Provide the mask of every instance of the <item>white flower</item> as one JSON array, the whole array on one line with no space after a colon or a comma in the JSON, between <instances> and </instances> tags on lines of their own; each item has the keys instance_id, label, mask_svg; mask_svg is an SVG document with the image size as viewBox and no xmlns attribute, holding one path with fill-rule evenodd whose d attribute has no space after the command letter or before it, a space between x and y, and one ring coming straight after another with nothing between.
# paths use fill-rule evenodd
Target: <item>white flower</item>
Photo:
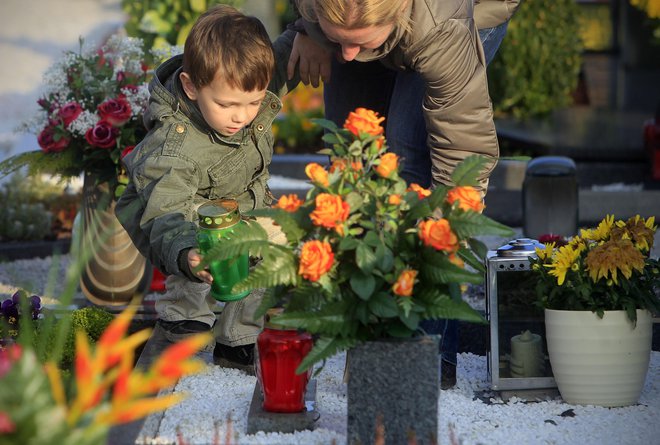
<instances>
[{"instance_id":1,"label":"white flower","mask_svg":"<svg viewBox=\"0 0 660 445\"><path fill-rule=\"evenodd\" d=\"M96 113L86 110L82 110L84 111L73 121L69 125L68 129L71 133L75 135L84 137L85 134L89 129L94 127L96 123L101 119Z\"/></svg>"}]
</instances>

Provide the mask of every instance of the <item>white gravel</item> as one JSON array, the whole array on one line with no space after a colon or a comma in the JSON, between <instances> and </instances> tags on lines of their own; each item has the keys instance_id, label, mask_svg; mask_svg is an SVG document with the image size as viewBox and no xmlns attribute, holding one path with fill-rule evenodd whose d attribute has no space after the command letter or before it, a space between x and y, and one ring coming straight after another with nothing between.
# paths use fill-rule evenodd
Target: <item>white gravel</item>
<instances>
[{"instance_id":1,"label":"white gravel","mask_svg":"<svg viewBox=\"0 0 660 445\"><path fill-rule=\"evenodd\" d=\"M448 444L452 433L460 444L531 444L632 445L660 443L660 352L653 351L644 388L638 405L624 408L608 408L568 405L560 399L529 403L513 398L505 402L497 397L483 397L490 392L486 368L486 357L465 353L458 356L457 385L454 389L441 392L439 403L439 444ZM220 443L225 444L228 416L232 419L232 444L331 444L342 445L346 443L346 386L342 383L344 354L330 359L317 379L317 405L321 416L314 431L307 431L294 434L246 434L248 412L256 379L239 371L210 366L203 374L182 379L174 390L189 393L189 399L158 417L155 437L143 437L144 444L175 444L177 428L190 444L213 444L214 424L218 425ZM49 296L45 303L54 303L63 288L69 257L64 255L58 268L53 270L51 258L0 262L0 299L12 294L17 286L26 287L36 293ZM501 240L488 240L489 247L501 245ZM470 303L476 306L484 302L478 299ZM574 417L561 415L572 410Z\"/></svg>"},{"instance_id":2,"label":"white gravel","mask_svg":"<svg viewBox=\"0 0 660 445\"><path fill-rule=\"evenodd\" d=\"M652 352L651 362L645 385L638 405L620 408L566 405L560 398L534 402L513 398L506 402L495 396L486 402L478 397L489 389L486 373L486 358L468 353L459 354L457 384L454 389L441 391L439 402L439 444L448 444L452 433L459 444L535 444L630 445L658 443L660 430L660 352ZM182 379L174 390L184 391L189 395L188 399L167 411L161 421L157 437L141 437L140 444L175 444L177 428L186 441L192 444L213 444L214 428L217 424L221 444L228 433L227 417L232 418L230 435L232 444L346 444L346 387L343 382L344 353L330 359L317 379L317 403L321 416L314 431L306 431L293 434L263 433L246 436L247 416L256 378L235 370L210 365L203 374ZM574 417L561 415L572 410Z\"/></svg>"}]
</instances>

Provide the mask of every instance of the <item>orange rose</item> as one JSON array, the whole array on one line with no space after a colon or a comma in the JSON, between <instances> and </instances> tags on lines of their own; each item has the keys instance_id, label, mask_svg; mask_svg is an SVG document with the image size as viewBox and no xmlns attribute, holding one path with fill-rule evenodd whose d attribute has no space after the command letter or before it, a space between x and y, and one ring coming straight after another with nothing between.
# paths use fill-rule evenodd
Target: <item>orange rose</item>
<instances>
[{"instance_id":1,"label":"orange rose","mask_svg":"<svg viewBox=\"0 0 660 445\"><path fill-rule=\"evenodd\" d=\"M417 193L419 199L421 200L431 195L431 191L422 187L415 183L414 183L409 186L408 191L413 191Z\"/></svg>"},{"instance_id":2,"label":"orange rose","mask_svg":"<svg viewBox=\"0 0 660 445\"><path fill-rule=\"evenodd\" d=\"M398 194L393 194L388 197L388 204L393 205L398 205L400 204L402 200L400 195Z\"/></svg>"},{"instance_id":3,"label":"orange rose","mask_svg":"<svg viewBox=\"0 0 660 445\"><path fill-rule=\"evenodd\" d=\"M347 163L348 162L344 159L342 158L338 158L333 160L331 165L329 168L329 172L333 174L336 170L337 171L341 172L345 170Z\"/></svg>"},{"instance_id":4,"label":"orange rose","mask_svg":"<svg viewBox=\"0 0 660 445\"><path fill-rule=\"evenodd\" d=\"M384 130L380 124L386 119L383 117L378 117L378 113L361 107L350 113L344 124L344 128L348 130L357 137L362 132L375 136L382 134Z\"/></svg>"},{"instance_id":5,"label":"orange rose","mask_svg":"<svg viewBox=\"0 0 660 445\"><path fill-rule=\"evenodd\" d=\"M362 161L358 160L359 161L351 161L351 169L358 172L363 170L363 166Z\"/></svg>"},{"instance_id":6,"label":"orange rose","mask_svg":"<svg viewBox=\"0 0 660 445\"><path fill-rule=\"evenodd\" d=\"M327 228L336 228L340 234L344 234L339 227L348 217L350 209L349 205L342 200L340 196L324 193L322 193L316 196L315 203L316 207L315 210L311 212L310 217L315 225Z\"/></svg>"},{"instance_id":7,"label":"orange rose","mask_svg":"<svg viewBox=\"0 0 660 445\"><path fill-rule=\"evenodd\" d=\"M460 186L452 189L447 193L446 201L450 204L458 203L458 207L466 211L470 210L481 213L485 207L480 193L473 187L469 186Z\"/></svg>"},{"instance_id":8,"label":"orange rose","mask_svg":"<svg viewBox=\"0 0 660 445\"><path fill-rule=\"evenodd\" d=\"M416 276L418 272L415 270L407 269L402 271L398 278L396 283L392 287L394 294L401 296L410 297L412 294Z\"/></svg>"},{"instance_id":9,"label":"orange rose","mask_svg":"<svg viewBox=\"0 0 660 445\"><path fill-rule=\"evenodd\" d=\"M329 243L325 241L313 240L307 242L302 246L298 274L308 280L313 282L318 281L319 278L330 270L334 262L334 254Z\"/></svg>"},{"instance_id":10,"label":"orange rose","mask_svg":"<svg viewBox=\"0 0 660 445\"><path fill-rule=\"evenodd\" d=\"M317 163L309 163L305 168L305 172L312 182L327 187L329 184L328 173L322 166Z\"/></svg>"},{"instance_id":11,"label":"orange rose","mask_svg":"<svg viewBox=\"0 0 660 445\"><path fill-rule=\"evenodd\" d=\"M300 199L294 194L290 194L281 196L277 203L274 207L279 208L288 212L292 213L296 211L304 202Z\"/></svg>"},{"instance_id":12,"label":"orange rose","mask_svg":"<svg viewBox=\"0 0 660 445\"><path fill-rule=\"evenodd\" d=\"M391 177L393 173L397 171L398 165L398 156L393 153L389 152L384 154L380 158L380 164L376 167L376 171L382 178L387 178Z\"/></svg>"},{"instance_id":13,"label":"orange rose","mask_svg":"<svg viewBox=\"0 0 660 445\"><path fill-rule=\"evenodd\" d=\"M448 220L443 218L438 220L425 220L419 223L419 236L425 246L430 246L440 251L455 252L458 248L458 239L454 232L452 231Z\"/></svg>"}]
</instances>

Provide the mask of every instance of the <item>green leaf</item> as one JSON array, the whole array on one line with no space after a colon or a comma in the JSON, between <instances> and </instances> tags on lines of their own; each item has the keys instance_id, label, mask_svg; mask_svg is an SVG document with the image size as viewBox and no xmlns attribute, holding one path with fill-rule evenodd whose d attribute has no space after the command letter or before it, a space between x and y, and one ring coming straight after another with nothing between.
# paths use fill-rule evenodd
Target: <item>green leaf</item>
<instances>
[{"instance_id":1,"label":"green leaf","mask_svg":"<svg viewBox=\"0 0 660 445\"><path fill-rule=\"evenodd\" d=\"M488 247L481 241L475 238L471 238L467 241L470 248L474 253L476 257L480 259L483 265L485 263L488 251Z\"/></svg>"},{"instance_id":2,"label":"green leaf","mask_svg":"<svg viewBox=\"0 0 660 445\"><path fill-rule=\"evenodd\" d=\"M318 118L314 118L310 120L315 124L320 126L328 131L333 133L337 132L338 128L338 127L334 122L327 119Z\"/></svg>"},{"instance_id":3,"label":"green leaf","mask_svg":"<svg viewBox=\"0 0 660 445\"><path fill-rule=\"evenodd\" d=\"M418 313L410 311L407 314L403 313L399 315L399 319L402 321L405 326L411 330L415 330L418 326L420 321L420 317Z\"/></svg>"},{"instance_id":4,"label":"green leaf","mask_svg":"<svg viewBox=\"0 0 660 445\"><path fill-rule=\"evenodd\" d=\"M429 306L425 312L424 317L431 319L453 319L482 324L486 324L488 323L481 314L464 301L456 301L450 298L445 297L436 299L433 305Z\"/></svg>"},{"instance_id":5,"label":"green leaf","mask_svg":"<svg viewBox=\"0 0 660 445\"><path fill-rule=\"evenodd\" d=\"M420 272L422 279L429 280L430 282L439 284L446 283L468 283L479 284L483 282L483 274L466 270L452 263L444 254L426 249L422 253L424 261L421 263Z\"/></svg>"},{"instance_id":6,"label":"green leaf","mask_svg":"<svg viewBox=\"0 0 660 445\"><path fill-rule=\"evenodd\" d=\"M372 274L364 273L361 271L357 271L351 274L350 281L351 288L361 299L366 301L369 300L374 291L376 282L376 281Z\"/></svg>"},{"instance_id":7,"label":"green leaf","mask_svg":"<svg viewBox=\"0 0 660 445\"><path fill-rule=\"evenodd\" d=\"M282 250L281 254L269 260L267 266L262 262L257 265L248 275L244 280L236 284L232 289L235 293L260 288L267 288L282 285L296 285L298 280L297 267L294 255L291 252Z\"/></svg>"},{"instance_id":8,"label":"green leaf","mask_svg":"<svg viewBox=\"0 0 660 445\"><path fill-rule=\"evenodd\" d=\"M392 251L383 244L379 244L376 248L377 267L383 272L386 273L391 271L394 265L394 257Z\"/></svg>"},{"instance_id":9,"label":"green leaf","mask_svg":"<svg viewBox=\"0 0 660 445\"><path fill-rule=\"evenodd\" d=\"M258 320L266 314L268 310L276 306L278 301L274 288L267 288L265 291L258 308L257 309L254 314L254 320Z\"/></svg>"},{"instance_id":10,"label":"green leaf","mask_svg":"<svg viewBox=\"0 0 660 445\"><path fill-rule=\"evenodd\" d=\"M356 249L360 244L360 243L356 238L350 237L344 237L346 238L342 238L339 244L339 250L345 250L343 251Z\"/></svg>"},{"instance_id":11,"label":"green leaf","mask_svg":"<svg viewBox=\"0 0 660 445\"><path fill-rule=\"evenodd\" d=\"M398 307L395 298L391 295L385 292L378 292L369 300L368 305L371 312L375 315L382 318L390 318L398 316Z\"/></svg>"},{"instance_id":12,"label":"green leaf","mask_svg":"<svg viewBox=\"0 0 660 445\"><path fill-rule=\"evenodd\" d=\"M451 176L452 182L458 186L478 186L479 184L477 179L486 166L488 159L480 155L471 155L466 158L456 166Z\"/></svg>"},{"instance_id":13,"label":"green leaf","mask_svg":"<svg viewBox=\"0 0 660 445\"><path fill-rule=\"evenodd\" d=\"M317 333L329 335L336 335L346 331L346 316L347 306L345 302L335 302L326 305L321 309L314 312L306 311L287 311L271 320L276 324L286 327L305 330L311 333Z\"/></svg>"},{"instance_id":14,"label":"green leaf","mask_svg":"<svg viewBox=\"0 0 660 445\"><path fill-rule=\"evenodd\" d=\"M515 233L511 228L495 221L480 213L469 211L456 211L447 216L452 229L459 238L471 238L475 236L491 235L509 238L513 237Z\"/></svg>"},{"instance_id":15,"label":"green leaf","mask_svg":"<svg viewBox=\"0 0 660 445\"><path fill-rule=\"evenodd\" d=\"M311 368L314 363L331 357L335 355L339 352L343 351L355 346L358 342L353 339L323 336L322 336L316 340L313 348L304 358L296 370L296 373L301 373Z\"/></svg>"},{"instance_id":16,"label":"green leaf","mask_svg":"<svg viewBox=\"0 0 660 445\"><path fill-rule=\"evenodd\" d=\"M360 243L356 250L356 263L359 268L365 273L370 273L376 265L376 257L373 251L369 246L364 243Z\"/></svg>"}]
</instances>

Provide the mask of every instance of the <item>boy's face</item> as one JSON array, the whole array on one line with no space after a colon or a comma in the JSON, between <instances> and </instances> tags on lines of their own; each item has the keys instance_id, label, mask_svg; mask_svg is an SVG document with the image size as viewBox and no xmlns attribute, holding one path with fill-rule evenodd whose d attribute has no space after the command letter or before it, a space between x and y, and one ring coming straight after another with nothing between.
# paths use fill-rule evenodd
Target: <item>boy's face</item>
<instances>
[{"instance_id":1,"label":"boy's face","mask_svg":"<svg viewBox=\"0 0 660 445\"><path fill-rule=\"evenodd\" d=\"M183 88L189 99L196 101L207 124L224 136L231 136L250 123L256 117L260 106L265 97L266 89L247 92L232 87L217 74L210 84L198 89L193 85L188 74L184 72L180 75Z\"/></svg>"}]
</instances>

